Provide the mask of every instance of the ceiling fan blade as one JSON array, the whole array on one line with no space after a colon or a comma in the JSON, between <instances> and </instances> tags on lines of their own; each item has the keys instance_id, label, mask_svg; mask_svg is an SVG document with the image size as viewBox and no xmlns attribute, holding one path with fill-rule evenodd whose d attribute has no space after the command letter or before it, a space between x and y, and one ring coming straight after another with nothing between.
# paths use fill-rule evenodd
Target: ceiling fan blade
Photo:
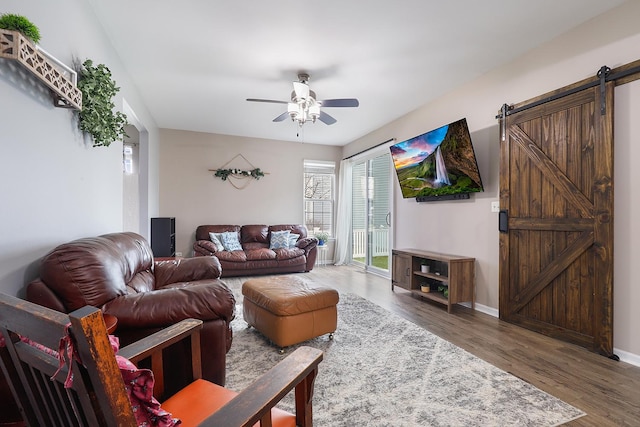
<instances>
[{"instance_id":1,"label":"ceiling fan blade","mask_svg":"<svg viewBox=\"0 0 640 427\"><path fill-rule=\"evenodd\" d=\"M324 123L328 125L332 125L332 124L336 123L337 120L333 117L322 111L321 111L319 116L318 119Z\"/></svg>"},{"instance_id":2,"label":"ceiling fan blade","mask_svg":"<svg viewBox=\"0 0 640 427\"><path fill-rule=\"evenodd\" d=\"M274 119L273 118L273 122L279 122L283 121L287 118L289 117L289 112L287 111L278 116Z\"/></svg>"},{"instance_id":3,"label":"ceiling fan blade","mask_svg":"<svg viewBox=\"0 0 640 427\"><path fill-rule=\"evenodd\" d=\"M294 90L295 93L298 100L307 99L309 98L309 92L310 90L308 85L304 83L300 82L293 82Z\"/></svg>"},{"instance_id":4,"label":"ceiling fan blade","mask_svg":"<svg viewBox=\"0 0 640 427\"><path fill-rule=\"evenodd\" d=\"M359 103L358 99L352 98L347 98L343 99L329 99L320 101L322 107L358 107Z\"/></svg>"},{"instance_id":5,"label":"ceiling fan blade","mask_svg":"<svg viewBox=\"0 0 640 427\"><path fill-rule=\"evenodd\" d=\"M274 100L264 99L259 99L249 98L245 101L256 102L271 103L286 104L289 102L287 101Z\"/></svg>"}]
</instances>

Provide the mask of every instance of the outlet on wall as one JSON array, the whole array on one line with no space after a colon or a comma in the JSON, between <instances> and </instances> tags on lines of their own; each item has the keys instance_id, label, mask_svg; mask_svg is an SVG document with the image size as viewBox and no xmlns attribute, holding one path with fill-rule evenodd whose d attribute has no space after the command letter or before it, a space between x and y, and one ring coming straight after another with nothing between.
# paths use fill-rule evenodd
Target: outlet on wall
<instances>
[{"instance_id":1,"label":"outlet on wall","mask_svg":"<svg viewBox=\"0 0 640 427\"><path fill-rule=\"evenodd\" d=\"M178 257L179 257L183 256L182 252L175 252L175 256Z\"/></svg>"},{"instance_id":2,"label":"outlet on wall","mask_svg":"<svg viewBox=\"0 0 640 427\"><path fill-rule=\"evenodd\" d=\"M491 212L495 212L495 213L499 212L500 208L500 202L498 201L494 201L492 202L491 203Z\"/></svg>"}]
</instances>

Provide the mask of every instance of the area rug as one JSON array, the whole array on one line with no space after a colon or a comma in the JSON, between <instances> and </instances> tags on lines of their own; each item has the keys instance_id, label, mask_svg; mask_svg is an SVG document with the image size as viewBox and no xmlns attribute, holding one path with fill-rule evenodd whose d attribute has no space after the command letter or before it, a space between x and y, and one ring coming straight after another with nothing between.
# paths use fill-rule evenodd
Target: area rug
<instances>
[{"instance_id":1,"label":"area rug","mask_svg":"<svg viewBox=\"0 0 640 427\"><path fill-rule=\"evenodd\" d=\"M497 368L410 322L356 295L347 293L340 295L338 327L333 341L324 336L302 343L324 351L324 360L320 363L313 400L314 425L320 427L353 426L555 426L586 415L582 411ZM292 351L292 346L283 356L255 328L248 328L242 318L241 293L234 289L238 302L237 317L232 323L234 334L233 344L227 358L227 387L239 392ZM293 412L293 397L291 393L278 406Z\"/></svg>"}]
</instances>

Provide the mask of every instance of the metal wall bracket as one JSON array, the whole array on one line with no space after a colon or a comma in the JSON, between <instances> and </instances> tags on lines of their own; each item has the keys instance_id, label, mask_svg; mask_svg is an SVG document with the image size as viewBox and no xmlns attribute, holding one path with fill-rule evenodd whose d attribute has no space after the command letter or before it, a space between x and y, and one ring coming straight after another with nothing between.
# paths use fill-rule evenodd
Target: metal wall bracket
<instances>
[{"instance_id":1,"label":"metal wall bracket","mask_svg":"<svg viewBox=\"0 0 640 427\"><path fill-rule=\"evenodd\" d=\"M600 80L599 84L600 88L600 112L603 116L606 112L606 83L607 79L612 69L606 66L602 66L598 72L597 76Z\"/></svg>"}]
</instances>

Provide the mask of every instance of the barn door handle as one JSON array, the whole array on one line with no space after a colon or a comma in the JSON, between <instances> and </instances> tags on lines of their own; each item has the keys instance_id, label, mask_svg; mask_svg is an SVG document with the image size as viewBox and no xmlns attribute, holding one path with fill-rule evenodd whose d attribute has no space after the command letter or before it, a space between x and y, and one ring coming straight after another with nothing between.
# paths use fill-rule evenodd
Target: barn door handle
<instances>
[{"instance_id":1,"label":"barn door handle","mask_svg":"<svg viewBox=\"0 0 640 427\"><path fill-rule=\"evenodd\" d=\"M499 231L503 233L507 233L508 231L508 210L502 210L500 211L499 212Z\"/></svg>"}]
</instances>

